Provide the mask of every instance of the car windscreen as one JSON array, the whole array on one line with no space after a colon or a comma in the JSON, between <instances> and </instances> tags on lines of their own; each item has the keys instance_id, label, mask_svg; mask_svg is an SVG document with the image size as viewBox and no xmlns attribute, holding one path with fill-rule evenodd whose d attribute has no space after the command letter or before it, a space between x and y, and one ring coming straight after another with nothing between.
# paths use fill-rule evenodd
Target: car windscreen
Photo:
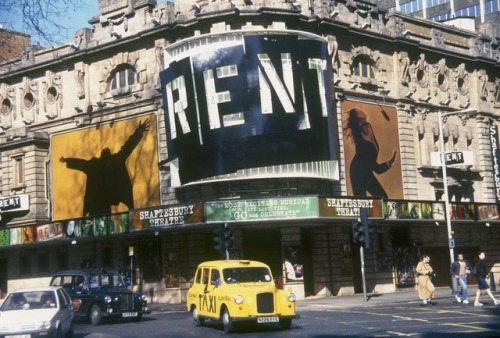
<instances>
[{"instance_id":1,"label":"car windscreen","mask_svg":"<svg viewBox=\"0 0 500 338\"><path fill-rule=\"evenodd\" d=\"M262 267L236 267L234 268L227 268L223 270L223 277L225 282L229 284L238 283L249 283L270 282L272 279L271 274L268 268Z\"/></svg>"},{"instance_id":2,"label":"car windscreen","mask_svg":"<svg viewBox=\"0 0 500 338\"><path fill-rule=\"evenodd\" d=\"M28 291L24 292L15 292L11 294L6 298L1 307L0 311L22 310L37 309L48 309L56 307L56 294L52 291Z\"/></svg>"},{"instance_id":3,"label":"car windscreen","mask_svg":"<svg viewBox=\"0 0 500 338\"><path fill-rule=\"evenodd\" d=\"M125 286L122 276L116 273L101 273L103 274L92 275L90 279L90 289L101 288L124 288Z\"/></svg>"}]
</instances>

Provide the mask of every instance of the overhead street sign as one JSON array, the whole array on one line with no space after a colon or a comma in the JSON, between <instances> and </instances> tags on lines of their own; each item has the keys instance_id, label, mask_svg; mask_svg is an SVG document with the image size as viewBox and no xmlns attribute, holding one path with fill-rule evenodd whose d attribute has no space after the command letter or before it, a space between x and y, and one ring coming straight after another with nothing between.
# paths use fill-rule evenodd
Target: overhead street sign
<instances>
[{"instance_id":1,"label":"overhead street sign","mask_svg":"<svg viewBox=\"0 0 500 338\"><path fill-rule=\"evenodd\" d=\"M446 166L455 165L474 165L474 157L472 151L455 151L453 152L447 152L444 154ZM431 152L431 166L442 166L441 157L441 152Z\"/></svg>"}]
</instances>

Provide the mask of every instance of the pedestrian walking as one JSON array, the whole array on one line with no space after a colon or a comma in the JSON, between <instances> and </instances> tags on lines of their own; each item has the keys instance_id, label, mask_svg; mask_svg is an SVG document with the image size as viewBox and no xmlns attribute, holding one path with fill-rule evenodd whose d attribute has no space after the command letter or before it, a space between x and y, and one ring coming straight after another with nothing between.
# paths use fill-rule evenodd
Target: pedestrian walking
<instances>
[{"instance_id":1,"label":"pedestrian walking","mask_svg":"<svg viewBox=\"0 0 500 338\"><path fill-rule=\"evenodd\" d=\"M467 276L470 274L472 269L468 261L464 260L463 254L457 254L457 259L451 264L450 268L450 272L451 276L457 280L457 284L460 286L460 290L458 292L455 296L458 303L469 304L468 297L467 280Z\"/></svg>"},{"instance_id":2,"label":"pedestrian walking","mask_svg":"<svg viewBox=\"0 0 500 338\"><path fill-rule=\"evenodd\" d=\"M416 268L417 276L418 274L417 283L417 289L419 297L422 301L422 305L427 305L429 304L434 305L431 300L434 298L434 294L435 288L432 282L431 278L435 276L432 268L430 265L430 257L424 254L421 259Z\"/></svg>"},{"instance_id":3,"label":"pedestrian walking","mask_svg":"<svg viewBox=\"0 0 500 338\"><path fill-rule=\"evenodd\" d=\"M488 284L486 281L487 271L486 266L484 260L486 256L484 252L480 252L478 255L478 259L474 267L473 271L477 279L478 283L478 287L474 304L476 306L483 306L483 304L479 302L479 299L481 292L486 292L493 301L495 305L499 305L500 301L495 298L491 292Z\"/></svg>"}]
</instances>

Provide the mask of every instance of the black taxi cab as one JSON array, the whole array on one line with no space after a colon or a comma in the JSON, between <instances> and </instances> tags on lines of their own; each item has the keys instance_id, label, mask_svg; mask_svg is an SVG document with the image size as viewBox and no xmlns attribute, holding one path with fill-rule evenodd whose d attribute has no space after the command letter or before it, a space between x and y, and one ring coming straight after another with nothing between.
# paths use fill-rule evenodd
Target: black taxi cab
<instances>
[{"instance_id":1,"label":"black taxi cab","mask_svg":"<svg viewBox=\"0 0 500 338\"><path fill-rule=\"evenodd\" d=\"M50 283L51 286L62 286L68 293L72 300L75 312L75 318L88 318L93 325L98 325L102 323L104 319L111 318L128 318L134 320L141 320L143 314L148 314L152 312L148 307L147 296L141 293L136 293L128 289L122 277L119 273L97 269L83 269L79 270L69 270L56 272L53 276Z\"/></svg>"},{"instance_id":2,"label":"black taxi cab","mask_svg":"<svg viewBox=\"0 0 500 338\"><path fill-rule=\"evenodd\" d=\"M193 283L187 294L187 310L191 312L196 326L202 326L206 319L222 321L226 333L232 333L237 322L254 322L259 324L268 323L278 323L282 329L289 329L293 319L298 319L295 309L296 295L289 290L282 290L277 288L274 281L269 267L265 263L249 260L220 260L216 261L209 261L199 264L195 273Z\"/></svg>"}]
</instances>

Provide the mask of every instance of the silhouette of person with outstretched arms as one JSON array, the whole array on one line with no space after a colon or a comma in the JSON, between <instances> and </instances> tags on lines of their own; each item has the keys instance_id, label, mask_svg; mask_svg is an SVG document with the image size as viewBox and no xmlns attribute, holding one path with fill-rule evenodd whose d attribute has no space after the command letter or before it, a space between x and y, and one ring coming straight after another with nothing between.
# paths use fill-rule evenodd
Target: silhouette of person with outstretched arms
<instances>
[{"instance_id":1,"label":"silhouette of person with outstretched arms","mask_svg":"<svg viewBox=\"0 0 500 338\"><path fill-rule=\"evenodd\" d=\"M120 150L116 153L112 154L109 148L102 149L100 157L93 157L89 160L77 158L65 157L61 155L59 161L66 164L67 168L81 171L87 175L87 179L86 184L82 216L91 216L111 213L111 205L117 205L121 202L130 209L134 209L134 203L132 183L125 163L128 157L134 150L150 127L150 121L148 119L143 122L141 121L134 132L122 146Z\"/></svg>"}]
</instances>

